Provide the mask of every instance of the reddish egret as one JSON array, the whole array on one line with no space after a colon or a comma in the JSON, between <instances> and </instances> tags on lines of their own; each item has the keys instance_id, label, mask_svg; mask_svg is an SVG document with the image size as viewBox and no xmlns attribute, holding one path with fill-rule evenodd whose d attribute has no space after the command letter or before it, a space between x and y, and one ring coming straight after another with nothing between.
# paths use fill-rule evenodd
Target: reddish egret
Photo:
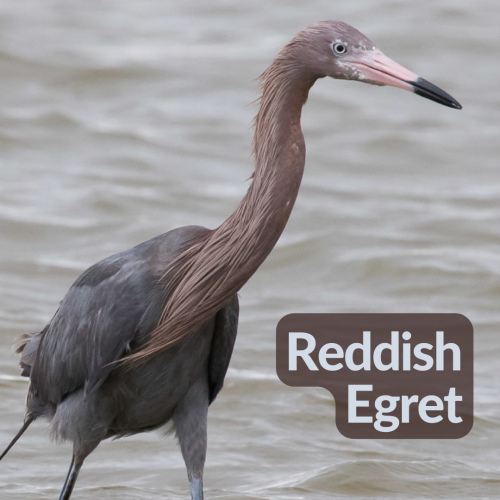
<instances>
[{"instance_id":1,"label":"reddish egret","mask_svg":"<svg viewBox=\"0 0 500 500\"><path fill-rule=\"evenodd\" d=\"M73 442L73 457L60 500L69 499L84 460L105 438L130 435L159 428L172 421L186 465L193 500L203 500L202 478L206 452L207 411L222 387L236 337L239 305L236 293L251 277L273 249L288 220L299 189L305 162L305 146L300 124L301 110L317 78L330 77L398 87L456 109L461 105L447 93L389 59L365 35L341 22L326 21L314 24L302 31L285 46L262 76L260 106L255 121L254 141L255 171L247 193L233 214L215 230L192 226L175 229L124 252L105 259L86 270L71 287L51 321L40 333L22 336L17 345L24 376L30 377L25 423L4 454L9 450L34 419L45 417L50 421L53 437Z\"/></svg>"}]
</instances>

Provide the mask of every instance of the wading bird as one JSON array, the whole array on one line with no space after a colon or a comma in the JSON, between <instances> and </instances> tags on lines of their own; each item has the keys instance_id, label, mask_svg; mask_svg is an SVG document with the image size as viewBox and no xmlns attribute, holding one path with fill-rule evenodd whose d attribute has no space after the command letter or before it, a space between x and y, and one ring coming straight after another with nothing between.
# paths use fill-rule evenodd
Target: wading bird
<instances>
[{"instance_id":1,"label":"wading bird","mask_svg":"<svg viewBox=\"0 0 500 500\"><path fill-rule=\"evenodd\" d=\"M186 465L193 500L203 500L202 474L205 463L208 408L222 388L236 336L239 310L237 293L271 252L287 223L299 189L305 162L305 146L300 124L301 110L315 81L324 77L399 87L452 108L461 109L461 105L447 93L389 59L362 33L342 22L326 21L314 24L300 32L281 51L261 77L262 94L256 119L253 146L255 169L249 190L232 215L214 230L192 226L175 229L128 250L105 259L86 270L69 290L49 324L39 333L22 336L16 345L24 375L30 377L25 423L2 457L36 418L45 417L50 421L53 437L73 442L73 457L60 500L69 500L84 459L106 438L130 435L159 428L172 421Z\"/></svg>"}]
</instances>

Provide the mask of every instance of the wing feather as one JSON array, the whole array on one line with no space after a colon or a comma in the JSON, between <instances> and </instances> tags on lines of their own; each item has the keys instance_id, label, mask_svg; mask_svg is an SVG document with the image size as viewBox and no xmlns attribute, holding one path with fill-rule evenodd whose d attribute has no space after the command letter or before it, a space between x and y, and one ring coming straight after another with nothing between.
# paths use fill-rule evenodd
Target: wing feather
<instances>
[{"instance_id":1,"label":"wing feather","mask_svg":"<svg viewBox=\"0 0 500 500\"><path fill-rule=\"evenodd\" d=\"M238 320L239 314L239 304L237 295L235 294L227 305L217 313L210 355L209 366L209 403L212 403L222 388L232 354L237 333Z\"/></svg>"},{"instance_id":2,"label":"wing feather","mask_svg":"<svg viewBox=\"0 0 500 500\"><path fill-rule=\"evenodd\" d=\"M81 275L67 293L54 317L44 331L39 342L34 365L31 369L31 392L43 402L49 402L56 405L69 393L83 386L87 392L98 388L106 379L114 368L113 362L122 358L133 343L138 348L138 338L145 342L151 330L158 324L165 300L164 288L159 279L168 265L185 247L185 241L195 241L197 235L203 236L209 230L196 226L188 226L171 231L120 254L109 257L91 267Z\"/></svg>"}]
</instances>

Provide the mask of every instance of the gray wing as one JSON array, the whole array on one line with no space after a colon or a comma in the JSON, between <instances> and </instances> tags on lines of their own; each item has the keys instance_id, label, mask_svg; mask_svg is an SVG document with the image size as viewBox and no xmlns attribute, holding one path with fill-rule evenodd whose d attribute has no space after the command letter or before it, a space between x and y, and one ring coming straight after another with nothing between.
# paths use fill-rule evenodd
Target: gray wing
<instances>
[{"instance_id":1,"label":"gray wing","mask_svg":"<svg viewBox=\"0 0 500 500\"><path fill-rule=\"evenodd\" d=\"M213 402L223 386L224 380L232 354L234 345L236 339L239 313L239 304L237 295L235 294L228 304L217 313L209 361L209 405Z\"/></svg>"},{"instance_id":2,"label":"gray wing","mask_svg":"<svg viewBox=\"0 0 500 500\"><path fill-rule=\"evenodd\" d=\"M109 364L120 359L130 348L130 344L138 337L144 340L160 319L165 296L158 282L168 264L185 248L208 230L195 225L171 231L120 254L109 257L86 270L69 290L54 317L43 333L31 374L31 391L42 401L58 404L69 393L81 387L88 391L99 387L114 368Z\"/></svg>"}]
</instances>

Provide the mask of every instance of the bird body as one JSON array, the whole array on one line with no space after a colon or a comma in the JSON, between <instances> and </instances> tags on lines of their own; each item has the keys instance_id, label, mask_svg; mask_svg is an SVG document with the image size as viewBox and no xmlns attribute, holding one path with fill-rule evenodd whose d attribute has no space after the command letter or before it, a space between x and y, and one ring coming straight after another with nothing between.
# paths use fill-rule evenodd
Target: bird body
<instances>
[{"instance_id":1,"label":"bird body","mask_svg":"<svg viewBox=\"0 0 500 500\"><path fill-rule=\"evenodd\" d=\"M187 226L168 232L126 251L109 257L86 270L70 288L54 317L41 334L25 337L20 346L22 367L31 380L28 398L27 419L43 417L51 419L51 433L56 440L73 442L75 459L83 461L103 439L130 435L159 428L173 420L190 475L200 477L204 462L206 445L206 412L222 387L236 337L239 307L236 295L194 334L183 339L170 349L153 358L147 363L138 364L129 369L117 369L112 363L144 344L160 319L166 298L161 280L164 269L190 244L210 231L198 226Z\"/></svg>"},{"instance_id":2,"label":"bird body","mask_svg":"<svg viewBox=\"0 0 500 500\"><path fill-rule=\"evenodd\" d=\"M309 26L285 46L262 76L262 95L256 120L253 146L255 169L249 190L234 212L218 228L211 230L196 226L183 227L161 235L131 249L107 258L85 271L71 287L51 321L42 332L23 337L18 345L24 375L30 377L26 421L2 458L35 418L49 418L54 438L73 442L73 459L60 499L68 500L84 460L103 439L148 431L173 422L187 468L193 500L203 500L202 477L206 451L206 427L208 407L221 389L230 360L236 336L239 311L237 293L269 255L285 227L298 194L305 163L305 144L300 124L301 110L315 81L325 76L403 88L451 107L461 108L451 96L388 59L363 34L343 23L328 21Z\"/></svg>"}]
</instances>

